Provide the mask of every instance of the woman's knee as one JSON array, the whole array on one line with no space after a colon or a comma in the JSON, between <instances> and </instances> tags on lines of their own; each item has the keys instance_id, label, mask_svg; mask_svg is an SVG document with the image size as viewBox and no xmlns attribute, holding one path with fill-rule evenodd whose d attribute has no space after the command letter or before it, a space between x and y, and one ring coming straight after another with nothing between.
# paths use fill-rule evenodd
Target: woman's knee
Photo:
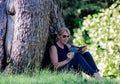
<instances>
[{"instance_id":1,"label":"woman's knee","mask_svg":"<svg viewBox=\"0 0 120 84\"><path fill-rule=\"evenodd\" d=\"M84 54L87 55L91 56L91 53L88 51L83 54L84 56Z\"/></svg>"}]
</instances>

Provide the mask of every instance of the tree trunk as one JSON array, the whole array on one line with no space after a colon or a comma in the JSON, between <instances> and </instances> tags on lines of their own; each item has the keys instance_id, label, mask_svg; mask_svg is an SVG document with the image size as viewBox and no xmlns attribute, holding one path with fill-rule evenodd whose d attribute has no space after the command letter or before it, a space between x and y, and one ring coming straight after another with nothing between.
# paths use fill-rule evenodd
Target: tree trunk
<instances>
[{"instance_id":1,"label":"tree trunk","mask_svg":"<svg viewBox=\"0 0 120 84\"><path fill-rule=\"evenodd\" d=\"M9 71L16 72L16 71L20 72L25 69L26 70L31 70L35 68L40 68L41 63L45 49L46 43L47 43L48 35L50 36L54 34L56 30L57 30L63 26L65 26L64 23L61 12L61 8L59 0L7 0L7 14L8 16L6 38L5 44L6 48L6 55L10 58L10 62L8 66L6 68L4 72L11 72ZM3 57L5 56L0 55ZM6 29L3 27L2 27L2 28ZM1 45L2 47L4 46L2 45Z\"/></svg>"},{"instance_id":2,"label":"tree trunk","mask_svg":"<svg viewBox=\"0 0 120 84\"><path fill-rule=\"evenodd\" d=\"M0 70L3 70L4 69L6 65L6 60L5 62L6 59L4 58L6 58L4 54L5 54L4 51L4 41L5 37L6 25L7 20L6 17L6 11L5 4L4 0L0 0Z\"/></svg>"}]
</instances>

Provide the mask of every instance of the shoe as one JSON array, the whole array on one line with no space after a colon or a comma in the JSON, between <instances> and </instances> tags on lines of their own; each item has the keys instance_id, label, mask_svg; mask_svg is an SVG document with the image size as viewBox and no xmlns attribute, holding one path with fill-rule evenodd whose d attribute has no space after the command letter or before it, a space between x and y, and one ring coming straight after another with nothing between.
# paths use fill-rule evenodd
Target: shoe
<instances>
[{"instance_id":1,"label":"shoe","mask_svg":"<svg viewBox=\"0 0 120 84\"><path fill-rule=\"evenodd\" d=\"M100 79L101 77L99 73L97 72L98 73L94 73L93 75L96 79Z\"/></svg>"}]
</instances>

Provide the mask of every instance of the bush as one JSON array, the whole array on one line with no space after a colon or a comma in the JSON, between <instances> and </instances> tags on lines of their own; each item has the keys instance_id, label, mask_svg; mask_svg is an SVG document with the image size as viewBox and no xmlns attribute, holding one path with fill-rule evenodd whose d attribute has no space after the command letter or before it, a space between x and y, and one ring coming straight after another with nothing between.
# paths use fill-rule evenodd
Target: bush
<instances>
[{"instance_id":1,"label":"bush","mask_svg":"<svg viewBox=\"0 0 120 84\"><path fill-rule=\"evenodd\" d=\"M63 10L63 14L66 25L70 30L72 35L73 35L73 29L76 28L77 28L82 25L83 19L83 17L88 16L86 15L91 14L98 13L101 8L109 8L107 7L112 6L110 5L116 1L117 0L60 0L62 4Z\"/></svg>"},{"instance_id":2,"label":"bush","mask_svg":"<svg viewBox=\"0 0 120 84\"><path fill-rule=\"evenodd\" d=\"M119 68L120 62L120 41L119 43L120 37L120 4L119 6L120 0L119 0L109 8L101 10L101 13L90 15L89 15L86 17L84 17L83 25L82 28L81 28L74 30L74 35L75 39L73 41L74 44L81 45L89 45L88 48L88 50L92 53L97 64L101 71L101 74L107 76L112 77L116 77L120 76Z\"/></svg>"}]
</instances>

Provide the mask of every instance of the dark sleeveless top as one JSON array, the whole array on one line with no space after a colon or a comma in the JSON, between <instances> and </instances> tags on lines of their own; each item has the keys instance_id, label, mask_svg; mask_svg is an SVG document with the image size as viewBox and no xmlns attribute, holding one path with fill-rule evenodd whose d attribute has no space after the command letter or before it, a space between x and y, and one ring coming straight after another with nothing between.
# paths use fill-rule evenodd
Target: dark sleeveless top
<instances>
[{"instance_id":1,"label":"dark sleeveless top","mask_svg":"<svg viewBox=\"0 0 120 84\"><path fill-rule=\"evenodd\" d=\"M58 58L58 62L59 62L63 61L67 59L67 54L69 51L68 47L65 45L64 44L64 49L60 48L56 43L55 45L57 49Z\"/></svg>"}]
</instances>

